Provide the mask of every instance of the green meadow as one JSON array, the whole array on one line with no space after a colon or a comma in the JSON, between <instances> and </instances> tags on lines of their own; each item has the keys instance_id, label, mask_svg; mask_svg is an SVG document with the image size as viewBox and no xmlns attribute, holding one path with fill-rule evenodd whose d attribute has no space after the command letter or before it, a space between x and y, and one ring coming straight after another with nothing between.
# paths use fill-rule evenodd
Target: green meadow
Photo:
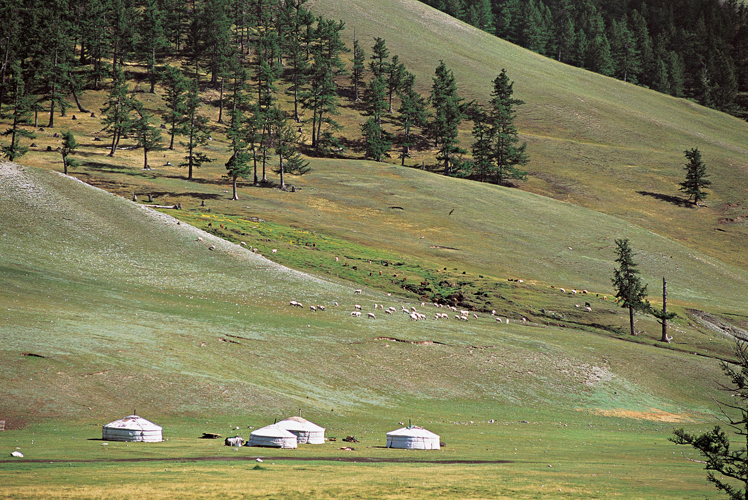
<instances>
[{"instance_id":1,"label":"green meadow","mask_svg":"<svg viewBox=\"0 0 748 500\"><path fill-rule=\"evenodd\" d=\"M406 166L363 161L354 149L335 159L310 158L311 173L290 179L295 193L241 183L237 202L223 173L229 148L218 124L208 150L217 160L198 169L193 183L179 167L181 151L159 152L153 170L144 172L139 150L123 150L108 158L98 118L59 119L79 137L82 166L62 177L59 154L45 151L59 140L45 131L19 165L0 164L0 416L0 498L173 498L604 498L647 499L716 497L698 456L667 441L675 427L706 431L721 419L720 360L732 359L733 335L748 330L747 188L748 126L733 117L546 59L475 30L415 1L311 0L313 12L344 21L366 47L378 35L414 74L424 95L440 58L454 71L461 94L468 100L487 100L491 81L505 66L522 100L517 123L531 155L529 180L506 188L447 177L432 169L433 150L416 150ZM652 317L637 316L638 337L627 335L628 314L613 301L614 239L629 237L653 303L660 306L661 278L667 278L673 343L660 343L660 326ZM338 440L294 450L225 447L222 440L199 439L204 432L238 436L300 412ZM700 148L714 183L705 207L691 208L679 201L684 149ZM164 443L104 443L100 426L134 412L164 427ZM385 434L410 422L439 434L445 445L439 452L385 449ZM352 104L343 104L339 118L354 144L361 118ZM466 323L434 302L453 303L472 314ZM97 109L104 95L87 90L81 97L87 107ZM399 311L415 307L427 317L418 322ZM461 134L464 147L471 142L468 123ZM143 93L154 110L164 105ZM360 441L342 450L347 435ZM450 319L433 319L436 312L449 312ZM374 304L397 309L390 316ZM363 317L350 316L358 304Z\"/></svg>"}]
</instances>

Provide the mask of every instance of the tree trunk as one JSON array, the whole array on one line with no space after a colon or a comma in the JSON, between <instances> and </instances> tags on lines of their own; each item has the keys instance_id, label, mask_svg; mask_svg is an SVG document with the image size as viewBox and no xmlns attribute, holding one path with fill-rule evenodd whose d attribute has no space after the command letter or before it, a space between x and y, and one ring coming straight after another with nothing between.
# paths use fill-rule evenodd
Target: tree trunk
<instances>
[{"instance_id":1,"label":"tree trunk","mask_svg":"<svg viewBox=\"0 0 748 500\"><path fill-rule=\"evenodd\" d=\"M285 191L286 188L284 180L284 173L283 156L279 154L280 166L280 185L281 183L280 189L284 191Z\"/></svg>"},{"instance_id":2,"label":"tree trunk","mask_svg":"<svg viewBox=\"0 0 748 500\"><path fill-rule=\"evenodd\" d=\"M79 112L84 113L88 113L89 111L82 107L82 106L79 99L72 80L72 78L69 74L69 84L71 92L74 98L74 100L79 110Z\"/></svg>"},{"instance_id":3,"label":"tree trunk","mask_svg":"<svg viewBox=\"0 0 748 500\"><path fill-rule=\"evenodd\" d=\"M150 168L148 164L148 150L146 144L145 146L146 140L146 134L143 134L143 140L144 164L143 169L146 170L150 170Z\"/></svg>"},{"instance_id":4,"label":"tree trunk","mask_svg":"<svg viewBox=\"0 0 748 500\"><path fill-rule=\"evenodd\" d=\"M217 123L222 124L224 123L222 118L223 110L223 103L224 83L225 79L221 78L220 88L219 101L219 114L218 118Z\"/></svg>"},{"instance_id":5,"label":"tree trunk","mask_svg":"<svg viewBox=\"0 0 748 500\"><path fill-rule=\"evenodd\" d=\"M237 193L237 176L233 176L232 183L233 189L233 193L232 200L237 200L239 199Z\"/></svg>"},{"instance_id":6,"label":"tree trunk","mask_svg":"<svg viewBox=\"0 0 748 500\"><path fill-rule=\"evenodd\" d=\"M64 174L67 175L68 173L68 167L66 155L62 155L64 171Z\"/></svg>"},{"instance_id":7,"label":"tree trunk","mask_svg":"<svg viewBox=\"0 0 748 500\"><path fill-rule=\"evenodd\" d=\"M663 276L663 316L661 324L662 324L662 334L661 341L664 342L670 343L670 339L667 334L667 285L666 280Z\"/></svg>"},{"instance_id":8,"label":"tree trunk","mask_svg":"<svg viewBox=\"0 0 748 500\"><path fill-rule=\"evenodd\" d=\"M54 98L53 98L50 104L50 111L49 122L47 126L49 128L53 128L54 126L54 111L55 103ZM54 96L54 92L52 95Z\"/></svg>"},{"instance_id":9,"label":"tree trunk","mask_svg":"<svg viewBox=\"0 0 748 500\"><path fill-rule=\"evenodd\" d=\"M631 334L632 336L636 336L637 334L635 330L634 323L634 309L633 307L629 307L629 312L630 328Z\"/></svg>"}]
</instances>

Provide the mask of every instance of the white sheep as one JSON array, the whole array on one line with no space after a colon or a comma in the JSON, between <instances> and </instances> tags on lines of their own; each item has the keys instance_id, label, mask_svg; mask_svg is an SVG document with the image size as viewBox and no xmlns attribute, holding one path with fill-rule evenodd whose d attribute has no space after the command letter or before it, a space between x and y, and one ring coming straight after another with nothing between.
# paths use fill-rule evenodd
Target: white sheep
<instances>
[{"instance_id":1,"label":"white sheep","mask_svg":"<svg viewBox=\"0 0 748 500\"><path fill-rule=\"evenodd\" d=\"M311 307L310 305L310 310L314 312L318 311L317 310L317 308L316 307L312 305Z\"/></svg>"},{"instance_id":2,"label":"white sheep","mask_svg":"<svg viewBox=\"0 0 748 500\"><path fill-rule=\"evenodd\" d=\"M272 254L276 254L277 253L277 249L272 249Z\"/></svg>"},{"instance_id":3,"label":"white sheep","mask_svg":"<svg viewBox=\"0 0 748 500\"><path fill-rule=\"evenodd\" d=\"M215 245L211 245L209 248L209 250L215 250L216 246Z\"/></svg>"},{"instance_id":4,"label":"white sheep","mask_svg":"<svg viewBox=\"0 0 748 500\"><path fill-rule=\"evenodd\" d=\"M356 289L355 291L354 289L354 294L360 294L362 293L362 289Z\"/></svg>"},{"instance_id":5,"label":"white sheep","mask_svg":"<svg viewBox=\"0 0 748 500\"><path fill-rule=\"evenodd\" d=\"M375 314L370 312L370 313L367 314L367 317L372 319L376 319L376 318Z\"/></svg>"},{"instance_id":6,"label":"white sheep","mask_svg":"<svg viewBox=\"0 0 748 500\"><path fill-rule=\"evenodd\" d=\"M354 311L349 314L353 317L359 317L361 316L361 312L359 311Z\"/></svg>"},{"instance_id":7,"label":"white sheep","mask_svg":"<svg viewBox=\"0 0 748 500\"><path fill-rule=\"evenodd\" d=\"M501 317L496 317L496 321L500 323L502 323L502 321L503 321Z\"/></svg>"},{"instance_id":8,"label":"white sheep","mask_svg":"<svg viewBox=\"0 0 748 500\"><path fill-rule=\"evenodd\" d=\"M492 316L495 316L496 315L496 311L494 310L492 310L491 313Z\"/></svg>"},{"instance_id":9,"label":"white sheep","mask_svg":"<svg viewBox=\"0 0 748 500\"><path fill-rule=\"evenodd\" d=\"M322 305L318 305L317 308L318 309L322 311L326 310L324 309L326 308Z\"/></svg>"},{"instance_id":10,"label":"white sheep","mask_svg":"<svg viewBox=\"0 0 748 500\"><path fill-rule=\"evenodd\" d=\"M473 314L474 319L476 319L477 321L478 317L477 314Z\"/></svg>"},{"instance_id":11,"label":"white sheep","mask_svg":"<svg viewBox=\"0 0 748 500\"><path fill-rule=\"evenodd\" d=\"M295 306L297 305L297 301L293 300L291 301L290 301L289 305L291 306Z\"/></svg>"},{"instance_id":12,"label":"white sheep","mask_svg":"<svg viewBox=\"0 0 748 500\"><path fill-rule=\"evenodd\" d=\"M388 309L384 311L386 312L384 313L391 315L394 313L389 309Z\"/></svg>"},{"instance_id":13,"label":"white sheep","mask_svg":"<svg viewBox=\"0 0 748 500\"><path fill-rule=\"evenodd\" d=\"M355 309L360 310L361 310L361 305L357 304L355 304L354 307Z\"/></svg>"},{"instance_id":14,"label":"white sheep","mask_svg":"<svg viewBox=\"0 0 748 500\"><path fill-rule=\"evenodd\" d=\"M202 237L198 237L197 240L199 242L203 241L203 238Z\"/></svg>"},{"instance_id":15,"label":"white sheep","mask_svg":"<svg viewBox=\"0 0 748 500\"><path fill-rule=\"evenodd\" d=\"M560 288L560 290L562 293L566 293L566 292L564 288Z\"/></svg>"},{"instance_id":16,"label":"white sheep","mask_svg":"<svg viewBox=\"0 0 748 500\"><path fill-rule=\"evenodd\" d=\"M246 248L247 244L247 243L243 241L241 241L240 244L241 246L245 246Z\"/></svg>"}]
</instances>

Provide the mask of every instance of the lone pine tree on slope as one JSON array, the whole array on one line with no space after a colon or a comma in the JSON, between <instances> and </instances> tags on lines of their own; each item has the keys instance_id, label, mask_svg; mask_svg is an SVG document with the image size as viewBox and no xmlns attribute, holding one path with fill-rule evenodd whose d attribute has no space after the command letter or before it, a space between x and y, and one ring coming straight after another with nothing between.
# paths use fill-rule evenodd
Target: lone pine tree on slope
<instances>
[{"instance_id":1,"label":"lone pine tree on slope","mask_svg":"<svg viewBox=\"0 0 748 500\"><path fill-rule=\"evenodd\" d=\"M629 309L630 331L632 335L636 335L634 324L634 311L649 311L650 307L649 303L646 299L647 295L647 284L642 284L637 265L633 259L633 252L629 244L628 238L615 240L617 257L616 261L620 266L614 270L613 284L618 302L623 307Z\"/></svg>"},{"instance_id":2,"label":"lone pine tree on slope","mask_svg":"<svg viewBox=\"0 0 748 500\"><path fill-rule=\"evenodd\" d=\"M683 152L689 161L683 166L686 171L686 178L680 185L680 190L687 195L689 200L697 207L700 201L706 199L707 194L704 190L707 186L712 185L711 181L707 180L706 166L701 159L701 154L697 148Z\"/></svg>"}]
</instances>

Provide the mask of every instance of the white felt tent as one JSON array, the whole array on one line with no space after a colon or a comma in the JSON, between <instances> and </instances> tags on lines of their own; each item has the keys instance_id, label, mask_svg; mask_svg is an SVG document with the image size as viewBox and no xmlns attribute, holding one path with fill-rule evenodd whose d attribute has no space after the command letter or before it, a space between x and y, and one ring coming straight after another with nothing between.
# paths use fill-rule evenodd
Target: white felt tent
<instances>
[{"instance_id":1,"label":"white felt tent","mask_svg":"<svg viewBox=\"0 0 748 500\"><path fill-rule=\"evenodd\" d=\"M414 449L423 449L427 450L436 449L440 449L440 436L420 427L414 426L409 426L389 432L387 435L386 447L391 448Z\"/></svg>"},{"instance_id":2,"label":"white felt tent","mask_svg":"<svg viewBox=\"0 0 748 500\"><path fill-rule=\"evenodd\" d=\"M131 415L102 426L102 439L109 441L144 442L163 442L162 427L155 424L137 415Z\"/></svg>"},{"instance_id":3,"label":"white felt tent","mask_svg":"<svg viewBox=\"0 0 748 500\"><path fill-rule=\"evenodd\" d=\"M254 431L250 433L250 438L246 446L272 447L275 448L297 448L297 437L292 433L275 424L273 424Z\"/></svg>"},{"instance_id":4,"label":"white felt tent","mask_svg":"<svg viewBox=\"0 0 748 500\"><path fill-rule=\"evenodd\" d=\"M294 416L281 421L276 424L281 427L297 436L297 440L298 444L325 444L325 436L324 438L325 429L301 417Z\"/></svg>"}]
</instances>

